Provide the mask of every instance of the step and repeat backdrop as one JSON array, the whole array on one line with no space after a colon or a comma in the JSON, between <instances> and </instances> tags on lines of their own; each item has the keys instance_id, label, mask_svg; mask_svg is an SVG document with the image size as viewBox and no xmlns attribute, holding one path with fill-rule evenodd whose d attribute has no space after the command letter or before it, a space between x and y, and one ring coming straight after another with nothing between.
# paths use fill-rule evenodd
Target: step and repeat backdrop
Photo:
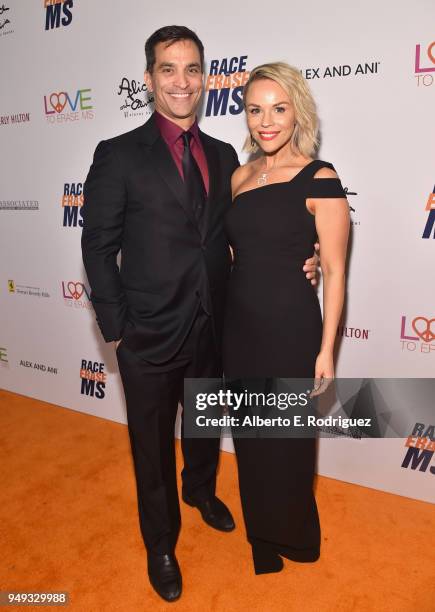
<instances>
[{"instance_id":1,"label":"step and repeat backdrop","mask_svg":"<svg viewBox=\"0 0 435 612\"><path fill-rule=\"evenodd\" d=\"M246 132L241 92L251 69L262 62L281 60L298 67L308 81L317 102L321 124L320 158L334 163L349 196L352 224L346 309L336 335L339 348L337 375L343 377L430 378L435 373L435 306L434 302L435 230L435 5L432 0L390 0L348 4L345 0L263 3L258 0L149 3L138 0L0 0L0 181L1 273L0 384L5 389L111 420L125 422L124 400L113 347L100 338L89 298L90 290L81 260L80 242L82 221L83 186L97 142L142 125L153 111L143 81L145 39L158 27L175 23L189 26L197 32L206 47L205 91L199 119L203 131L234 145L243 163L242 145ZM408 439L370 440L345 437L321 440L317 470L321 474L435 503L434 418L411 431ZM225 440L222 447L231 450L231 440Z\"/></svg>"}]
</instances>

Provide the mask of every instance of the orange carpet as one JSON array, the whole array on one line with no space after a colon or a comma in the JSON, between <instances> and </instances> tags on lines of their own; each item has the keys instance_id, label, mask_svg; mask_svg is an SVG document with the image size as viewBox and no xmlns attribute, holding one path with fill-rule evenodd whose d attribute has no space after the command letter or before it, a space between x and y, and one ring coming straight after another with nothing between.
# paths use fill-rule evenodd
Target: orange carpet
<instances>
[{"instance_id":1,"label":"orange carpet","mask_svg":"<svg viewBox=\"0 0 435 612\"><path fill-rule=\"evenodd\" d=\"M182 598L175 604L164 603L149 586L146 573L146 558L137 522L135 490L127 430L125 426L0 390L0 473L2 493L0 516L0 591L69 591L71 603L63 609L87 612L179 610L185 612L219 611L300 612L433 612L435 608L435 559L434 552L435 514L433 505L321 477L317 480L317 497L322 526L322 557L316 564L298 564L285 560L285 570L278 574L255 576L245 535L238 496L235 457L222 452L217 493L231 507L238 527L229 535L209 529L201 520L198 511L182 504L182 529L177 552L183 575L184 587ZM38 610L42 607L14 607L4 610Z\"/></svg>"}]
</instances>

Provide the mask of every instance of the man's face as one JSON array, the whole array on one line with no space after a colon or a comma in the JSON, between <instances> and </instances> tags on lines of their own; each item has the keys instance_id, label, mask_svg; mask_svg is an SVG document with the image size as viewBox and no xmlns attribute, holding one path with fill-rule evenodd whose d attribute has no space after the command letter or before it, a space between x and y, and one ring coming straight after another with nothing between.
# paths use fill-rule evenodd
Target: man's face
<instances>
[{"instance_id":1,"label":"man's face","mask_svg":"<svg viewBox=\"0 0 435 612\"><path fill-rule=\"evenodd\" d=\"M203 75L201 70L200 53L195 43L190 40L182 40L168 45L167 41L158 43L155 48L156 61L152 73L145 72L145 82L148 88L154 95L155 109L170 120L184 127L188 124L193 122L203 89Z\"/></svg>"}]
</instances>

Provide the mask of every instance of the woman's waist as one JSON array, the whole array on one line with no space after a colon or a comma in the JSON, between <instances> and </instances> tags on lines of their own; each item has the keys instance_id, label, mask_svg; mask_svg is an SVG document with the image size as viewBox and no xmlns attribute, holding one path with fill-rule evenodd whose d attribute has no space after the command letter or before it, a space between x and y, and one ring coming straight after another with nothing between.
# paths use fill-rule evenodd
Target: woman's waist
<instances>
[{"instance_id":1,"label":"woman's waist","mask_svg":"<svg viewBox=\"0 0 435 612\"><path fill-rule=\"evenodd\" d=\"M234 261L234 265L253 265L251 266L272 265L283 266L285 265L295 267L303 265L306 259L312 256L314 251L314 247L305 249L264 249L234 249L233 253Z\"/></svg>"},{"instance_id":2,"label":"woman's waist","mask_svg":"<svg viewBox=\"0 0 435 612\"><path fill-rule=\"evenodd\" d=\"M307 304L318 303L318 298L317 291L306 277L306 273L300 268L288 268L282 271L276 268L272 270L265 270L238 268L234 267L229 280L228 289L229 298L243 301L262 300L264 295L267 300L272 299L281 303L290 303L303 302Z\"/></svg>"},{"instance_id":3,"label":"woman's waist","mask_svg":"<svg viewBox=\"0 0 435 612\"><path fill-rule=\"evenodd\" d=\"M232 275L247 275L249 276L256 275L260 278L270 278L288 276L296 279L300 276L305 277L305 273L303 270L307 257L295 259L291 258L287 259L285 258L277 260L276 259L260 258L256 259L252 258L235 258L233 263L232 270Z\"/></svg>"}]
</instances>

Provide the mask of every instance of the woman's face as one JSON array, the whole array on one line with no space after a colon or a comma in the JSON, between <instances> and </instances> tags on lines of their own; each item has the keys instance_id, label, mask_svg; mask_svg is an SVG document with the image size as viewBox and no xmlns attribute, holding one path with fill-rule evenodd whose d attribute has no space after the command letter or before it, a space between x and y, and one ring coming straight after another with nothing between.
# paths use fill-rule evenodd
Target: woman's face
<instances>
[{"instance_id":1,"label":"woman's face","mask_svg":"<svg viewBox=\"0 0 435 612\"><path fill-rule=\"evenodd\" d=\"M275 153L284 146L289 143L295 127L295 112L293 104L288 95L278 83L270 79L257 79L249 86L246 101L246 112L249 131L261 149L267 154Z\"/></svg>"}]
</instances>

